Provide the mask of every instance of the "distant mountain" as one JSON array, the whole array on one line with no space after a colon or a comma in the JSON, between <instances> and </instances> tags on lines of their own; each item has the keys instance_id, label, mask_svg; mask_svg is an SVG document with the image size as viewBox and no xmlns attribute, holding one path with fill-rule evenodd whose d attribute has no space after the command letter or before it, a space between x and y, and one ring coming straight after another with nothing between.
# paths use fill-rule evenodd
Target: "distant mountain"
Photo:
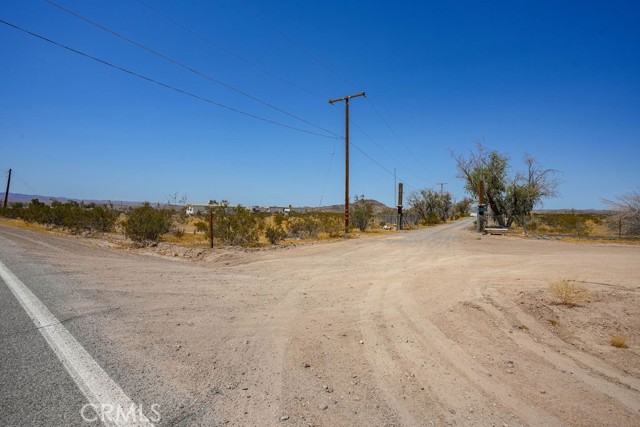
<instances>
[{"instance_id":1,"label":"distant mountain","mask_svg":"<svg viewBox=\"0 0 640 427\"><path fill-rule=\"evenodd\" d=\"M9 193L9 203L28 203L33 199L37 199L41 202L47 204L51 204L51 202L56 201L63 203L70 201L89 203L94 203L98 205L107 205L110 203L117 209L125 209L129 207L135 207L141 205L143 202L108 200L84 199L78 199L55 196L49 196L14 193ZM305 207L306 211L325 212L331 212L340 213L344 212L344 205L329 205L331 206L313 207ZM374 213L377 214L391 208L376 200L370 199L366 199L366 201L372 203L374 208ZM0 204L4 199L4 192L0 194Z\"/></svg>"},{"instance_id":2,"label":"distant mountain","mask_svg":"<svg viewBox=\"0 0 640 427\"><path fill-rule=\"evenodd\" d=\"M110 200L74 199L65 197L34 195L23 194L19 193L11 193L10 191L8 199L9 203L29 203L32 199L37 199L41 202L47 204L51 204L51 202L56 201L63 203L70 201L89 203L94 203L98 205L107 205L110 203L116 208L120 208L125 209L125 208L138 206L142 204L142 202L121 201ZM4 201L4 191L0 195L0 200Z\"/></svg>"},{"instance_id":3,"label":"distant mountain","mask_svg":"<svg viewBox=\"0 0 640 427\"><path fill-rule=\"evenodd\" d=\"M344 204L340 204L338 205L334 205L318 207L308 207L307 209L308 211L327 212L341 213L344 212L345 208ZM393 209L376 200L372 199L365 199L365 201L371 203L374 209L374 213L378 214L386 210Z\"/></svg>"}]
</instances>

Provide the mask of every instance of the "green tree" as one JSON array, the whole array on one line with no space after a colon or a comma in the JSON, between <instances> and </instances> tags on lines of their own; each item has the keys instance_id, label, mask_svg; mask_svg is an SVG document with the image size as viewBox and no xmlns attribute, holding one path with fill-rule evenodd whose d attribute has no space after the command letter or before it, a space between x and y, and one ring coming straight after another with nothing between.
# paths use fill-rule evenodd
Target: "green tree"
<instances>
[{"instance_id":1,"label":"green tree","mask_svg":"<svg viewBox=\"0 0 640 427\"><path fill-rule=\"evenodd\" d=\"M544 198L556 196L559 182L556 178L558 172L553 169L543 169L531 155L525 155L524 162L526 167L525 171L509 175L509 160L507 156L494 150L489 151L479 143L476 151L471 151L468 156L454 155L458 171L458 177L465 181L465 190L478 199L479 184L480 180L484 180L485 198L494 216L500 225L509 227L515 221L519 221L530 215L534 207L540 203Z\"/></svg>"},{"instance_id":2,"label":"green tree","mask_svg":"<svg viewBox=\"0 0 640 427\"><path fill-rule=\"evenodd\" d=\"M422 190L411 193L409 197L409 205L420 217L423 223L428 224L435 224L446 221L452 213L452 197L450 193L446 192L440 193L432 189L422 189Z\"/></svg>"},{"instance_id":3,"label":"green tree","mask_svg":"<svg viewBox=\"0 0 640 427\"><path fill-rule=\"evenodd\" d=\"M468 216L469 212L470 212L473 200L470 198L463 198L463 199L455 203L452 208L452 218L459 218L464 216Z\"/></svg>"},{"instance_id":4,"label":"green tree","mask_svg":"<svg viewBox=\"0 0 640 427\"><path fill-rule=\"evenodd\" d=\"M125 235L135 242L140 243L154 242L158 240L161 235L169 232L171 225L171 212L167 210L152 207L147 201L141 206L133 209L129 212L128 217L124 223Z\"/></svg>"},{"instance_id":5,"label":"green tree","mask_svg":"<svg viewBox=\"0 0 640 427\"><path fill-rule=\"evenodd\" d=\"M369 201L366 200L364 194L359 197L356 195L354 199L354 203L351 205L350 214L351 220L353 225L363 232L369 227L374 214L373 204Z\"/></svg>"}]
</instances>

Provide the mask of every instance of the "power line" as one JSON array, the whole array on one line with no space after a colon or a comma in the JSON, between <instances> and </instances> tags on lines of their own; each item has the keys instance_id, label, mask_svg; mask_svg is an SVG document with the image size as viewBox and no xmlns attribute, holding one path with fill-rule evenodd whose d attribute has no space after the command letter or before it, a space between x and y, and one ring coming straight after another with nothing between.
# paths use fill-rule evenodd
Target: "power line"
<instances>
[{"instance_id":1,"label":"power line","mask_svg":"<svg viewBox=\"0 0 640 427\"><path fill-rule=\"evenodd\" d=\"M13 170L12 173L15 178L24 185L31 190L34 194L34 195L38 195L41 193L32 186L25 180L15 172L15 170Z\"/></svg>"},{"instance_id":2,"label":"power line","mask_svg":"<svg viewBox=\"0 0 640 427\"><path fill-rule=\"evenodd\" d=\"M383 170L388 174L391 176L394 176L394 173L388 169L376 160L363 150L355 144L352 142L350 142L350 145L357 149L357 150ZM415 188L404 180L400 179L402 178L400 177L397 178L399 179L414 190L416 190Z\"/></svg>"},{"instance_id":3,"label":"power line","mask_svg":"<svg viewBox=\"0 0 640 427\"><path fill-rule=\"evenodd\" d=\"M302 52L306 56L343 81L354 88L358 87L356 85L348 80L339 73L327 65L309 52L301 45L294 40L285 33L279 29L269 21L260 15L259 13L249 6L242 0L235 0L250 13L269 27L273 31L278 34L293 46Z\"/></svg>"},{"instance_id":4,"label":"power line","mask_svg":"<svg viewBox=\"0 0 640 427\"><path fill-rule=\"evenodd\" d=\"M315 124L307 120L295 115L232 86L209 75L184 64L164 54L143 45L129 38L87 18L50 0L45 0L46 2L70 15L80 19L93 26L111 34L162 59L180 67L192 73L204 78L261 104L302 122L335 136L340 137L337 133Z\"/></svg>"},{"instance_id":5,"label":"power line","mask_svg":"<svg viewBox=\"0 0 640 427\"><path fill-rule=\"evenodd\" d=\"M331 155L329 162L329 164L323 185L320 200L320 202L318 206L321 207L327 182L329 177L330 172L333 159L335 152L335 144L332 150Z\"/></svg>"},{"instance_id":6,"label":"power line","mask_svg":"<svg viewBox=\"0 0 640 427\"><path fill-rule=\"evenodd\" d=\"M413 158L423 167L427 170L427 166L423 164L419 157L413 153L400 137L397 132L393 129L389 123L383 116L381 113L375 106L371 100L367 99L367 100L373 109L377 114L383 122L395 137Z\"/></svg>"},{"instance_id":7,"label":"power line","mask_svg":"<svg viewBox=\"0 0 640 427\"><path fill-rule=\"evenodd\" d=\"M249 6L242 0L236 0L236 2L243 6L246 10L264 23L273 31L278 34L289 43L300 51L306 56L315 62L335 76L355 89L359 90L360 88L354 83L350 81L306 50L303 46L294 40L269 21L263 17L254 9ZM375 106L371 100L367 97L367 101L396 138L412 157L426 170L429 170L409 148L398 134Z\"/></svg>"},{"instance_id":8,"label":"power line","mask_svg":"<svg viewBox=\"0 0 640 427\"><path fill-rule=\"evenodd\" d=\"M141 0L136 1L141 4L156 14L160 16L169 22L187 32L195 36L210 45L243 62L268 75L289 85L319 98L324 98L326 97L305 87L299 85L273 73L266 69L233 52L221 45L210 40L199 33L193 30L164 13Z\"/></svg>"},{"instance_id":9,"label":"power line","mask_svg":"<svg viewBox=\"0 0 640 427\"><path fill-rule=\"evenodd\" d=\"M285 124L231 107L220 103L210 99L159 81L106 61L65 45L0 19L1 23L18 30L49 43L60 47L74 53L123 72L179 93L240 114L268 123L304 133L331 139L343 139L340 137L332 136L315 132Z\"/></svg>"}]
</instances>

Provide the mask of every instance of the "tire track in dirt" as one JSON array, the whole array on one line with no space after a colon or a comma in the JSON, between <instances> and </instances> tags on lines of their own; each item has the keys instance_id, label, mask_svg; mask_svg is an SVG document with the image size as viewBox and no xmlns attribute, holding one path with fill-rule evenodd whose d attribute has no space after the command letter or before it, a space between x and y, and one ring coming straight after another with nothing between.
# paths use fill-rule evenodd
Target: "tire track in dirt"
<instances>
[{"instance_id":1,"label":"tire track in dirt","mask_svg":"<svg viewBox=\"0 0 640 427\"><path fill-rule=\"evenodd\" d=\"M570 371L574 372L574 377L585 383L590 389L598 391L618 401L634 413L640 412L640 380L636 379L614 369L603 360L576 349L572 346L546 330L532 317L518 308L516 304L506 298L502 297L496 289L488 288L484 291L484 302L478 302L504 329L510 322L523 325L528 334L513 334L512 339L526 352L535 354L560 371ZM532 337L536 337L535 342Z\"/></svg>"}]
</instances>

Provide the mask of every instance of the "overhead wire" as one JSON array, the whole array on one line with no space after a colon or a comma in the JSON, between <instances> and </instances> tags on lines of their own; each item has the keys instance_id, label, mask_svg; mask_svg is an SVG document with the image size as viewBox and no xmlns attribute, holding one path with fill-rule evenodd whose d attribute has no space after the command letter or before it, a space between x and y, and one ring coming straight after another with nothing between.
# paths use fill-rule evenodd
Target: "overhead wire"
<instances>
[{"instance_id":1,"label":"overhead wire","mask_svg":"<svg viewBox=\"0 0 640 427\"><path fill-rule=\"evenodd\" d=\"M236 1L249 12L286 40L292 45L302 52L308 57L339 78L355 88L355 84L345 78L309 52L301 45L291 38L285 33L281 31L244 2L241 0ZM263 69L217 44L211 41L147 4L141 0L136 0L141 4L175 25L192 34L215 47L220 49L233 56L243 61L280 80L282 79ZM386 172L394 176L394 174L362 149L351 142L353 146L375 164L380 167ZM397 162L397 160L364 131L361 127L354 123L355 126L369 139L383 151L388 157ZM56 4L50 0L44 0L54 5ZM380 115L379 111L371 104L376 112ZM308 92L305 88L293 85ZM381 117L390 129L390 125ZM324 186L321 197L321 201L324 193ZM407 183L408 187L413 187ZM331 159L333 159L333 151Z\"/></svg>"},{"instance_id":2,"label":"overhead wire","mask_svg":"<svg viewBox=\"0 0 640 427\"><path fill-rule=\"evenodd\" d=\"M16 169L11 169L11 174L12 180L14 179L22 184L26 187L33 192L34 195L38 195L41 193L37 190L32 186L23 178L22 178L20 174L16 173ZM7 171L7 176L8 174L8 169Z\"/></svg>"},{"instance_id":3,"label":"overhead wire","mask_svg":"<svg viewBox=\"0 0 640 427\"><path fill-rule=\"evenodd\" d=\"M218 102L211 99L179 88L114 64L50 39L41 35L35 33L16 25L0 19L0 23L62 48L69 51L120 71L165 88L219 107L258 120L275 125L304 133L331 139L343 139L342 137L323 134L289 125L232 107Z\"/></svg>"},{"instance_id":4,"label":"overhead wire","mask_svg":"<svg viewBox=\"0 0 640 427\"><path fill-rule=\"evenodd\" d=\"M180 67L190 72L206 79L263 105L318 129L334 136L341 137L337 133L318 125L276 106L220 80L210 75L189 66L164 54L146 46L107 27L98 23L51 0L44 0L44 1L70 15L82 20L87 23L150 53L162 59Z\"/></svg>"},{"instance_id":5,"label":"overhead wire","mask_svg":"<svg viewBox=\"0 0 640 427\"><path fill-rule=\"evenodd\" d=\"M321 208L324 195L330 172L334 155L335 153L335 144L332 150L329 162L329 164L323 185L319 204L318 206Z\"/></svg>"},{"instance_id":6,"label":"overhead wire","mask_svg":"<svg viewBox=\"0 0 640 427\"><path fill-rule=\"evenodd\" d=\"M293 46L299 50L312 60L344 82L353 87L357 86L339 73L327 65L322 61L308 51L301 45L278 28L269 21L263 17L255 10L248 5L242 0L235 0L251 14L261 21L273 31L278 34Z\"/></svg>"},{"instance_id":7,"label":"overhead wire","mask_svg":"<svg viewBox=\"0 0 640 427\"><path fill-rule=\"evenodd\" d=\"M361 90L357 85L346 78L312 54L299 43L282 31L252 8L243 0L237 0L235 0L251 14L261 21L274 32L278 34L289 43L313 61L345 83L357 90ZM428 169L409 148L399 136L368 97L367 101L389 129L393 133L395 137L409 153L414 158L426 169ZM383 150L392 160L396 161L384 148ZM371 159L374 160L370 156L366 155Z\"/></svg>"},{"instance_id":8,"label":"overhead wire","mask_svg":"<svg viewBox=\"0 0 640 427\"><path fill-rule=\"evenodd\" d=\"M242 56L232 51L204 36L200 33L195 31L164 13L158 9L141 0L136 0L136 1L172 24L193 35L208 44L224 52L234 58L251 66L265 74L280 81L316 97L325 99L325 97L318 93L282 77L256 64Z\"/></svg>"},{"instance_id":9,"label":"overhead wire","mask_svg":"<svg viewBox=\"0 0 640 427\"><path fill-rule=\"evenodd\" d=\"M412 150L407 146L403 140L384 117L369 98L367 98L367 101L376 113L391 132L400 143L415 160L423 167L428 171L428 167L421 161L419 156L415 155Z\"/></svg>"}]
</instances>

